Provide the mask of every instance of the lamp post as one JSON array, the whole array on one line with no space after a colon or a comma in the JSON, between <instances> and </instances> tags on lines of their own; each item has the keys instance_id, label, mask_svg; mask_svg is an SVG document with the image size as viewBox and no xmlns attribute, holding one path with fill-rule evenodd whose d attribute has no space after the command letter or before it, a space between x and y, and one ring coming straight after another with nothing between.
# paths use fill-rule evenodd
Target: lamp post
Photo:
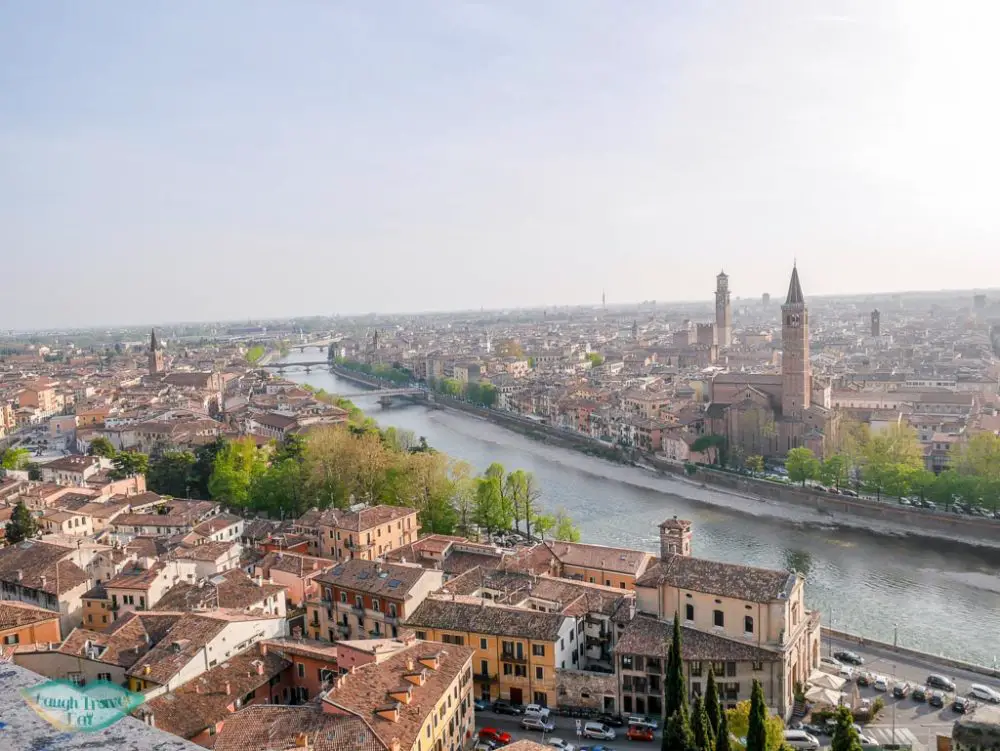
<instances>
[{"instance_id":1,"label":"lamp post","mask_svg":"<svg viewBox=\"0 0 1000 751\"><path fill-rule=\"evenodd\" d=\"M896 742L896 707L898 703L898 700L893 702L892 711L892 742L894 749ZM898 639L898 624L894 624L894 630L893 649L895 654L897 649ZM893 669L893 676L895 680L897 670L897 666L894 660Z\"/></svg>"}]
</instances>

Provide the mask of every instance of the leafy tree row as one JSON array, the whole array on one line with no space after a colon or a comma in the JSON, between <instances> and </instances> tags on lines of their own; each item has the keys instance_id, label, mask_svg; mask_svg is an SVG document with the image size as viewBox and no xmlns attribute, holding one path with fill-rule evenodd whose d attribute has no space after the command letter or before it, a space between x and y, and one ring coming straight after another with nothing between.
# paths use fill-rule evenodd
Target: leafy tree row
<instances>
[{"instance_id":1,"label":"leafy tree row","mask_svg":"<svg viewBox=\"0 0 1000 751\"><path fill-rule=\"evenodd\" d=\"M443 378L441 379L429 379L428 383L431 389L444 395L464 400L482 407L491 408L496 404L497 396L497 390L492 384L479 382L463 382L453 378Z\"/></svg>"},{"instance_id":2,"label":"leafy tree row","mask_svg":"<svg viewBox=\"0 0 1000 751\"><path fill-rule=\"evenodd\" d=\"M409 371L397 366L381 364L371 365L336 356L331 356L330 360L341 367L350 370L373 376L400 386L407 385L413 381L413 374Z\"/></svg>"}]
</instances>

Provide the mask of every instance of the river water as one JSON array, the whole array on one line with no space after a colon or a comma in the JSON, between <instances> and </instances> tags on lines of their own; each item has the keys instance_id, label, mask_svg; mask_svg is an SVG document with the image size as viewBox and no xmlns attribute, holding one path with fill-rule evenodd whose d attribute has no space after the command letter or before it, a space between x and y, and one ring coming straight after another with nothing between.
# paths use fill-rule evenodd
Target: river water
<instances>
[{"instance_id":1,"label":"river water","mask_svg":"<svg viewBox=\"0 0 1000 751\"><path fill-rule=\"evenodd\" d=\"M426 437L430 445L483 471L492 462L533 472L541 485L543 507L551 511L564 507L580 528L583 541L658 552L658 522L674 515L692 520L694 555L725 561L794 569L807 575L806 604L821 609L825 626L891 642L897 625L899 645L991 666L1000 655L1000 552L947 543L880 534L865 529L836 526L827 518L803 509L711 491L641 469L618 465L568 449L547 445L469 415L415 405L381 408L372 398L358 397L353 400L383 427L394 426ZM324 370L310 372L289 371L288 378L336 393L357 393L361 388ZM315 354L292 353L286 361L315 360Z\"/></svg>"}]
</instances>

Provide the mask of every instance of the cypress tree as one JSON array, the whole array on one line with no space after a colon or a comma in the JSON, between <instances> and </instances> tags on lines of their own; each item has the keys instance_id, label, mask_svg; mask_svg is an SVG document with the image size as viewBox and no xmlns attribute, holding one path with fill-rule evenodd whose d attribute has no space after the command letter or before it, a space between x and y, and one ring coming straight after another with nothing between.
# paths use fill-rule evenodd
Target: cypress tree
<instances>
[{"instance_id":1,"label":"cypress tree","mask_svg":"<svg viewBox=\"0 0 1000 751\"><path fill-rule=\"evenodd\" d=\"M761 683L755 678L753 683L749 715L746 751L767 751L767 711Z\"/></svg>"},{"instance_id":2,"label":"cypress tree","mask_svg":"<svg viewBox=\"0 0 1000 751\"><path fill-rule=\"evenodd\" d=\"M679 618L675 612L673 627L673 635L669 650L665 688L665 716L669 717L676 712L682 713L686 721L688 712L683 663L681 657L681 636Z\"/></svg>"},{"instance_id":3,"label":"cypress tree","mask_svg":"<svg viewBox=\"0 0 1000 751\"><path fill-rule=\"evenodd\" d=\"M724 713L722 709L717 687L714 677L714 671L710 665L708 675L705 696L705 707L714 739L719 737L721 717Z\"/></svg>"},{"instance_id":4,"label":"cypress tree","mask_svg":"<svg viewBox=\"0 0 1000 751\"><path fill-rule=\"evenodd\" d=\"M680 711L675 711L670 715L665 723L661 743L661 751L699 751L686 714Z\"/></svg>"},{"instance_id":5,"label":"cypress tree","mask_svg":"<svg viewBox=\"0 0 1000 751\"><path fill-rule=\"evenodd\" d=\"M728 722L726 712L722 710L720 717L718 732L716 734L716 742L715 751L731 751L730 742L730 735L728 727Z\"/></svg>"},{"instance_id":6,"label":"cypress tree","mask_svg":"<svg viewBox=\"0 0 1000 751\"><path fill-rule=\"evenodd\" d=\"M840 706L836 714L836 724L831 743L831 751L862 751L862 745L850 711L846 706Z\"/></svg>"},{"instance_id":7,"label":"cypress tree","mask_svg":"<svg viewBox=\"0 0 1000 751\"><path fill-rule=\"evenodd\" d=\"M714 751L714 739L712 731L704 702L701 696L697 696L695 701L692 714L691 725L696 745L699 751Z\"/></svg>"}]
</instances>

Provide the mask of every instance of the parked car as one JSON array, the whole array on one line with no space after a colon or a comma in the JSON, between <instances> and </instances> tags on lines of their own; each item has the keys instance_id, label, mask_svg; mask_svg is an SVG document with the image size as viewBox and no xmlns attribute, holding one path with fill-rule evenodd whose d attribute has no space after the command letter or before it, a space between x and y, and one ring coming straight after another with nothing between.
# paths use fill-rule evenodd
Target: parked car
<instances>
[{"instance_id":1,"label":"parked car","mask_svg":"<svg viewBox=\"0 0 1000 751\"><path fill-rule=\"evenodd\" d=\"M825 665L831 667L839 669L839 668L843 667L843 663L833 657L827 656L822 656L820 660L821 665Z\"/></svg>"},{"instance_id":2,"label":"parked car","mask_svg":"<svg viewBox=\"0 0 1000 751\"><path fill-rule=\"evenodd\" d=\"M813 735L803 730L786 730L784 733L784 741L786 745L798 751L818 751L821 745L818 739Z\"/></svg>"},{"instance_id":3,"label":"parked car","mask_svg":"<svg viewBox=\"0 0 1000 751\"><path fill-rule=\"evenodd\" d=\"M936 674L930 674L926 680L926 684L930 687L951 692L955 691L955 682L949 678Z\"/></svg>"},{"instance_id":4,"label":"parked car","mask_svg":"<svg viewBox=\"0 0 1000 751\"><path fill-rule=\"evenodd\" d=\"M872 686L875 691L885 692L889 690L888 681L885 676L878 675L874 677L872 682Z\"/></svg>"},{"instance_id":5,"label":"parked car","mask_svg":"<svg viewBox=\"0 0 1000 751\"><path fill-rule=\"evenodd\" d=\"M970 695L978 699L992 703L1000 703L1000 692L988 686L981 684L972 684L970 688Z\"/></svg>"},{"instance_id":6,"label":"parked car","mask_svg":"<svg viewBox=\"0 0 1000 751\"><path fill-rule=\"evenodd\" d=\"M875 677L872 673L866 672L858 672L856 679L857 686L866 687L871 685Z\"/></svg>"},{"instance_id":7,"label":"parked car","mask_svg":"<svg viewBox=\"0 0 1000 751\"><path fill-rule=\"evenodd\" d=\"M625 718L620 715L605 713L597 716L596 720L606 725L617 728L624 727L626 723Z\"/></svg>"},{"instance_id":8,"label":"parked car","mask_svg":"<svg viewBox=\"0 0 1000 751\"><path fill-rule=\"evenodd\" d=\"M615 731L603 723L591 721L584 724L582 732L583 736L589 739L604 740L614 740L616 736Z\"/></svg>"},{"instance_id":9,"label":"parked car","mask_svg":"<svg viewBox=\"0 0 1000 751\"><path fill-rule=\"evenodd\" d=\"M575 746L572 744L560 738L550 738L547 743L548 746L560 749L560 751L575 751Z\"/></svg>"},{"instance_id":10,"label":"parked car","mask_svg":"<svg viewBox=\"0 0 1000 751\"><path fill-rule=\"evenodd\" d=\"M841 494L846 496L851 497L857 498L858 496L857 492L849 489L841 489Z\"/></svg>"},{"instance_id":11,"label":"parked car","mask_svg":"<svg viewBox=\"0 0 1000 751\"><path fill-rule=\"evenodd\" d=\"M652 728L654 731L658 729L658 723L656 719L637 715L632 715L628 717L628 723L635 725L646 725Z\"/></svg>"},{"instance_id":12,"label":"parked car","mask_svg":"<svg viewBox=\"0 0 1000 751\"><path fill-rule=\"evenodd\" d=\"M897 682L892 689L893 696L899 699L903 699L907 698L912 690L910 684L905 682Z\"/></svg>"},{"instance_id":13,"label":"parked car","mask_svg":"<svg viewBox=\"0 0 1000 751\"><path fill-rule=\"evenodd\" d=\"M654 740L654 732L653 728L645 724L639 725L630 725L626 733L627 739L633 741L648 741L650 742Z\"/></svg>"},{"instance_id":14,"label":"parked car","mask_svg":"<svg viewBox=\"0 0 1000 751\"><path fill-rule=\"evenodd\" d=\"M928 695L928 704L934 707L943 708L945 705L945 694L941 691L934 690Z\"/></svg>"},{"instance_id":15,"label":"parked car","mask_svg":"<svg viewBox=\"0 0 1000 751\"><path fill-rule=\"evenodd\" d=\"M972 703L970 699L960 696L956 696L953 700L951 707L954 712L964 714L968 712L972 707Z\"/></svg>"},{"instance_id":16,"label":"parked car","mask_svg":"<svg viewBox=\"0 0 1000 751\"><path fill-rule=\"evenodd\" d=\"M550 715L550 710L537 704L529 704L524 707L524 715L527 717L537 717L545 719L548 719Z\"/></svg>"},{"instance_id":17,"label":"parked car","mask_svg":"<svg viewBox=\"0 0 1000 751\"><path fill-rule=\"evenodd\" d=\"M539 717L524 717L521 722L521 725L523 729L543 732L550 732L555 728L554 723Z\"/></svg>"},{"instance_id":18,"label":"parked car","mask_svg":"<svg viewBox=\"0 0 1000 751\"><path fill-rule=\"evenodd\" d=\"M859 740L862 746L878 746L880 745L878 741L872 737L865 734L859 731L858 734Z\"/></svg>"},{"instance_id":19,"label":"parked car","mask_svg":"<svg viewBox=\"0 0 1000 751\"><path fill-rule=\"evenodd\" d=\"M827 726L816 723L807 723L796 729L802 730L814 736L824 735L828 734L828 730Z\"/></svg>"},{"instance_id":20,"label":"parked car","mask_svg":"<svg viewBox=\"0 0 1000 751\"><path fill-rule=\"evenodd\" d=\"M485 727L479 731L478 737L480 741L494 744L496 746L502 746L510 744L512 739L509 733L490 727Z\"/></svg>"},{"instance_id":21,"label":"parked car","mask_svg":"<svg viewBox=\"0 0 1000 751\"><path fill-rule=\"evenodd\" d=\"M854 652L843 650L834 653L833 657L841 662L859 666L864 664L864 658Z\"/></svg>"},{"instance_id":22,"label":"parked car","mask_svg":"<svg viewBox=\"0 0 1000 751\"><path fill-rule=\"evenodd\" d=\"M480 699L476 699L474 702L474 707L475 711L486 711L490 710L491 706L490 702L488 700Z\"/></svg>"},{"instance_id":23,"label":"parked car","mask_svg":"<svg viewBox=\"0 0 1000 751\"><path fill-rule=\"evenodd\" d=\"M928 690L923 686L914 686L911 692L911 697L914 701L921 702L926 701L927 697Z\"/></svg>"},{"instance_id":24,"label":"parked car","mask_svg":"<svg viewBox=\"0 0 1000 751\"><path fill-rule=\"evenodd\" d=\"M498 699L493 702L492 708L495 713L511 715L519 715L523 714L523 709L521 706L512 704L507 700Z\"/></svg>"}]
</instances>

